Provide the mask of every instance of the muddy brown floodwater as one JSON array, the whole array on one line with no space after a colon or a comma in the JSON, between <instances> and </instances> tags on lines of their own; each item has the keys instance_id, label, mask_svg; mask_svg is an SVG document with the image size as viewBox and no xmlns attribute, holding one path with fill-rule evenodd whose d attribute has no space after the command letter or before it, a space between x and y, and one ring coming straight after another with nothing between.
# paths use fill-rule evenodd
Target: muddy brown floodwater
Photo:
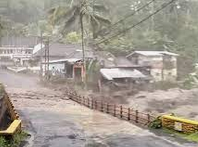
<instances>
[{"instance_id":1,"label":"muddy brown floodwater","mask_svg":"<svg viewBox=\"0 0 198 147\"><path fill-rule=\"evenodd\" d=\"M184 117L189 119L198 120L198 113L197 109L198 105L198 98L197 100L198 94L198 90L197 88L189 90L180 89L178 88L173 88L175 89L170 89L165 91L161 90L157 90L153 92L149 92L143 91L133 96L127 98L129 103L128 106L134 107L139 110L144 111L148 111L159 114L160 113L164 113L169 114L173 113L177 116Z\"/></svg>"},{"instance_id":2,"label":"muddy brown floodwater","mask_svg":"<svg viewBox=\"0 0 198 147\"><path fill-rule=\"evenodd\" d=\"M173 138L167 137L160 137L148 131L129 123L99 112L93 111L78 104L70 100L59 91L55 91L43 87L38 84L38 78L25 75L17 74L2 70L0 70L0 81L6 85L6 89L10 96L23 121L23 125L32 135L32 136L29 142L26 146L31 147L133 147L182 147L195 147L197 144L187 143L178 143Z\"/></svg>"}]
</instances>

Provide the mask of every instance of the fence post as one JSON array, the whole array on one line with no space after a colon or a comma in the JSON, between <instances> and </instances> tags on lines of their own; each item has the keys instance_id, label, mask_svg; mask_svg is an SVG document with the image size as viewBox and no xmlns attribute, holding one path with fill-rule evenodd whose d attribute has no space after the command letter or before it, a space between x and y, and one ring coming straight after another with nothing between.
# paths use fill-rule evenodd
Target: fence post
<instances>
[{"instance_id":1,"label":"fence post","mask_svg":"<svg viewBox=\"0 0 198 147\"><path fill-rule=\"evenodd\" d=\"M95 108L97 111L97 99L95 102Z\"/></svg>"},{"instance_id":2,"label":"fence post","mask_svg":"<svg viewBox=\"0 0 198 147\"><path fill-rule=\"evenodd\" d=\"M72 98L73 98L74 102L75 101L76 95L75 93Z\"/></svg>"},{"instance_id":3,"label":"fence post","mask_svg":"<svg viewBox=\"0 0 198 147\"><path fill-rule=\"evenodd\" d=\"M76 95L73 95L72 98L75 102Z\"/></svg>"},{"instance_id":4,"label":"fence post","mask_svg":"<svg viewBox=\"0 0 198 147\"><path fill-rule=\"evenodd\" d=\"M131 114L130 110L131 111L129 107L128 109L128 121L129 121L132 119L130 118L131 116L130 112Z\"/></svg>"},{"instance_id":5,"label":"fence post","mask_svg":"<svg viewBox=\"0 0 198 147\"><path fill-rule=\"evenodd\" d=\"M103 102L101 100L101 112L103 112Z\"/></svg>"},{"instance_id":6,"label":"fence post","mask_svg":"<svg viewBox=\"0 0 198 147\"><path fill-rule=\"evenodd\" d=\"M94 109L94 102L92 97L91 100L91 108Z\"/></svg>"},{"instance_id":7,"label":"fence post","mask_svg":"<svg viewBox=\"0 0 198 147\"><path fill-rule=\"evenodd\" d=\"M148 125L151 121L150 116L150 114L147 114L148 121Z\"/></svg>"},{"instance_id":8,"label":"fence post","mask_svg":"<svg viewBox=\"0 0 198 147\"><path fill-rule=\"evenodd\" d=\"M116 105L114 103L114 116L116 116Z\"/></svg>"},{"instance_id":9,"label":"fence post","mask_svg":"<svg viewBox=\"0 0 198 147\"><path fill-rule=\"evenodd\" d=\"M75 94L72 95L72 100L76 101L75 100Z\"/></svg>"},{"instance_id":10,"label":"fence post","mask_svg":"<svg viewBox=\"0 0 198 147\"><path fill-rule=\"evenodd\" d=\"M79 102L80 106L82 103L82 99L83 98L79 97Z\"/></svg>"},{"instance_id":11,"label":"fence post","mask_svg":"<svg viewBox=\"0 0 198 147\"><path fill-rule=\"evenodd\" d=\"M71 101L73 96L70 92L69 97L70 100L71 98Z\"/></svg>"},{"instance_id":12,"label":"fence post","mask_svg":"<svg viewBox=\"0 0 198 147\"><path fill-rule=\"evenodd\" d=\"M76 100L79 104L80 97L79 95Z\"/></svg>"},{"instance_id":13,"label":"fence post","mask_svg":"<svg viewBox=\"0 0 198 147\"><path fill-rule=\"evenodd\" d=\"M83 95L83 105L85 105L85 97Z\"/></svg>"},{"instance_id":14,"label":"fence post","mask_svg":"<svg viewBox=\"0 0 198 147\"><path fill-rule=\"evenodd\" d=\"M88 109L90 106L90 102L88 101L90 101L88 97L87 99L87 105Z\"/></svg>"},{"instance_id":15,"label":"fence post","mask_svg":"<svg viewBox=\"0 0 198 147\"><path fill-rule=\"evenodd\" d=\"M75 99L76 102L78 102L78 96L76 96Z\"/></svg>"},{"instance_id":16,"label":"fence post","mask_svg":"<svg viewBox=\"0 0 198 147\"><path fill-rule=\"evenodd\" d=\"M139 114L138 110L135 111L136 115L135 114L136 117L135 122L138 123L138 112Z\"/></svg>"},{"instance_id":17,"label":"fence post","mask_svg":"<svg viewBox=\"0 0 198 147\"><path fill-rule=\"evenodd\" d=\"M75 102L76 93L73 93L72 96L72 100L74 100Z\"/></svg>"},{"instance_id":18,"label":"fence post","mask_svg":"<svg viewBox=\"0 0 198 147\"><path fill-rule=\"evenodd\" d=\"M124 117L123 116L123 109L121 104L120 109L120 118Z\"/></svg>"},{"instance_id":19,"label":"fence post","mask_svg":"<svg viewBox=\"0 0 198 147\"><path fill-rule=\"evenodd\" d=\"M109 103L107 103L107 114L109 114Z\"/></svg>"}]
</instances>

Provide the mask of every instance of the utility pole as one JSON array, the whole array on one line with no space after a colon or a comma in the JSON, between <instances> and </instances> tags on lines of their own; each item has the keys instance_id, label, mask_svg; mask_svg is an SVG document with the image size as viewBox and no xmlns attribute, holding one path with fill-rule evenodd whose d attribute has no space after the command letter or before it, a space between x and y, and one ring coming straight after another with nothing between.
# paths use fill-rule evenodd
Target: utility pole
<instances>
[{"instance_id":1,"label":"utility pole","mask_svg":"<svg viewBox=\"0 0 198 147\"><path fill-rule=\"evenodd\" d=\"M84 31L83 18L83 14L81 14L80 17L81 32L82 45L82 49L83 61L83 71L85 71L81 74L83 74L83 80L85 88L87 87L87 83L86 70L86 63L85 54L85 50L84 35Z\"/></svg>"},{"instance_id":2,"label":"utility pole","mask_svg":"<svg viewBox=\"0 0 198 147\"><path fill-rule=\"evenodd\" d=\"M96 34L94 33L96 33L95 26L92 26L92 34L93 32L92 36L93 38L91 39L95 39L96 35L95 37ZM93 0L92 3L92 14L94 17L95 10L94 6L95 4L95 0Z\"/></svg>"},{"instance_id":3,"label":"utility pole","mask_svg":"<svg viewBox=\"0 0 198 147\"><path fill-rule=\"evenodd\" d=\"M49 38L48 36L47 43L47 70L49 74L49 64L50 58L49 60L50 55L49 57L50 52L49 47Z\"/></svg>"},{"instance_id":4,"label":"utility pole","mask_svg":"<svg viewBox=\"0 0 198 147\"><path fill-rule=\"evenodd\" d=\"M70 9L73 5L74 0L71 0L70 7Z\"/></svg>"},{"instance_id":5,"label":"utility pole","mask_svg":"<svg viewBox=\"0 0 198 147\"><path fill-rule=\"evenodd\" d=\"M40 54L41 52L40 57L40 75L42 78L43 74L43 69L42 62L43 50L42 52L43 44L43 35L41 30L40 39L40 46L41 44L40 49Z\"/></svg>"},{"instance_id":6,"label":"utility pole","mask_svg":"<svg viewBox=\"0 0 198 147\"><path fill-rule=\"evenodd\" d=\"M154 14L151 18L152 23L151 21L151 27L152 31L154 31L155 23L154 18ZM151 15L154 11L154 8L155 6L153 2L151 6L152 7L151 12L152 10Z\"/></svg>"},{"instance_id":7,"label":"utility pole","mask_svg":"<svg viewBox=\"0 0 198 147\"><path fill-rule=\"evenodd\" d=\"M45 43L45 54L44 55L45 61L44 66L45 64L45 78L47 74L47 50L46 41Z\"/></svg>"},{"instance_id":8,"label":"utility pole","mask_svg":"<svg viewBox=\"0 0 198 147\"><path fill-rule=\"evenodd\" d=\"M45 68L45 78L48 79L49 77L48 78L49 74L49 64L50 58L49 53L50 55L49 46L49 36L45 41L45 56L44 54L45 60L45 64L44 62Z\"/></svg>"}]
</instances>

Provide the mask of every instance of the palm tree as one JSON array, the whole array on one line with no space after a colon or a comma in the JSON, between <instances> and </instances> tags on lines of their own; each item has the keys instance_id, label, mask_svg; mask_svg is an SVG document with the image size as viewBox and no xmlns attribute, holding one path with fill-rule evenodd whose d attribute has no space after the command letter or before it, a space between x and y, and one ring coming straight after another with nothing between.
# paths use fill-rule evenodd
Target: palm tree
<instances>
[{"instance_id":1,"label":"palm tree","mask_svg":"<svg viewBox=\"0 0 198 147\"><path fill-rule=\"evenodd\" d=\"M3 32L5 28L4 27L4 23L3 25L4 22L1 17L0 15L0 46L1 44L1 40L3 36L3 33L5 32Z\"/></svg>"},{"instance_id":2,"label":"palm tree","mask_svg":"<svg viewBox=\"0 0 198 147\"><path fill-rule=\"evenodd\" d=\"M97 33L101 28L103 26L109 25L111 24L110 20L106 18L103 16L102 15L103 12L107 12L108 10L109 9L104 6L105 5L95 4L95 0L80 0L80 2L75 3L75 1L73 0L72 1L70 5L71 6L60 6L53 8L49 11L49 19L51 23L55 26L55 25L59 26L62 33L64 34L68 33L72 29L80 28L81 27L77 25L79 24L81 25L80 21L85 18L86 19L86 23L90 24L91 29L92 27L93 39L97 38Z\"/></svg>"},{"instance_id":3,"label":"palm tree","mask_svg":"<svg viewBox=\"0 0 198 147\"><path fill-rule=\"evenodd\" d=\"M97 38L97 34L101 28L102 26L111 24L110 20L106 18L101 15L102 14L101 12L107 11L107 8L104 6L99 4L95 4L95 0L89 1L91 0L79 0L81 1L76 3L72 0L71 4L74 4L71 6L61 6L54 8L49 11L49 17L50 21L54 26L56 25L61 26L61 30L62 34L65 34L69 32L68 30L72 31L71 30L73 26L77 28L80 28L82 37L82 42L83 60L84 70L86 71L85 51L84 34L84 20L86 20L86 24L88 24L90 25L92 29L93 39ZM86 80L86 72L85 74L85 82ZM78 25L79 23L80 27Z\"/></svg>"},{"instance_id":4,"label":"palm tree","mask_svg":"<svg viewBox=\"0 0 198 147\"><path fill-rule=\"evenodd\" d=\"M1 19L0 20L0 37L2 35L3 25Z\"/></svg>"}]
</instances>

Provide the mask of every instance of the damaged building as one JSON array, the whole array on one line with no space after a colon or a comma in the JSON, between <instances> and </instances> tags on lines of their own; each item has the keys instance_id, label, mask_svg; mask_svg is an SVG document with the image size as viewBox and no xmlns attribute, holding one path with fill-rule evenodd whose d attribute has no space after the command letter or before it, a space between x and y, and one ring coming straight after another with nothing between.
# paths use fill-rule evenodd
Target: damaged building
<instances>
[{"instance_id":1,"label":"damaged building","mask_svg":"<svg viewBox=\"0 0 198 147\"><path fill-rule=\"evenodd\" d=\"M20 66L25 66L29 64L29 61L32 56L33 52L33 50L36 44L38 44L39 40L39 38L37 37L30 37L12 36L6 36L8 37L4 37L1 39L0 50L0 65L3 66L11 66L15 65Z\"/></svg>"},{"instance_id":2,"label":"damaged building","mask_svg":"<svg viewBox=\"0 0 198 147\"><path fill-rule=\"evenodd\" d=\"M149 71L151 76L153 77L156 82L159 81L176 81L177 79L177 57L180 55L166 51L135 51L133 52L127 56L127 59L130 60L133 65L136 65L144 67L150 67Z\"/></svg>"},{"instance_id":3,"label":"damaged building","mask_svg":"<svg viewBox=\"0 0 198 147\"><path fill-rule=\"evenodd\" d=\"M45 70L47 70L49 71L51 76L56 76L70 79L81 80L83 79L84 72L84 68L83 65L82 60L74 58L69 58L71 59L67 59L53 60L49 61L49 65L48 63L42 63L42 70L44 76L45 74ZM47 68L49 69L46 69Z\"/></svg>"},{"instance_id":4,"label":"damaged building","mask_svg":"<svg viewBox=\"0 0 198 147\"><path fill-rule=\"evenodd\" d=\"M99 81L99 89L102 89L103 86L106 85L110 87L112 89L116 89L116 88L120 90L122 88L126 89L130 89L134 88L134 86L140 85L142 84L149 83L151 79L151 77L144 74L138 70L132 67L116 67L114 68L104 68L100 69L101 78Z\"/></svg>"}]
</instances>

